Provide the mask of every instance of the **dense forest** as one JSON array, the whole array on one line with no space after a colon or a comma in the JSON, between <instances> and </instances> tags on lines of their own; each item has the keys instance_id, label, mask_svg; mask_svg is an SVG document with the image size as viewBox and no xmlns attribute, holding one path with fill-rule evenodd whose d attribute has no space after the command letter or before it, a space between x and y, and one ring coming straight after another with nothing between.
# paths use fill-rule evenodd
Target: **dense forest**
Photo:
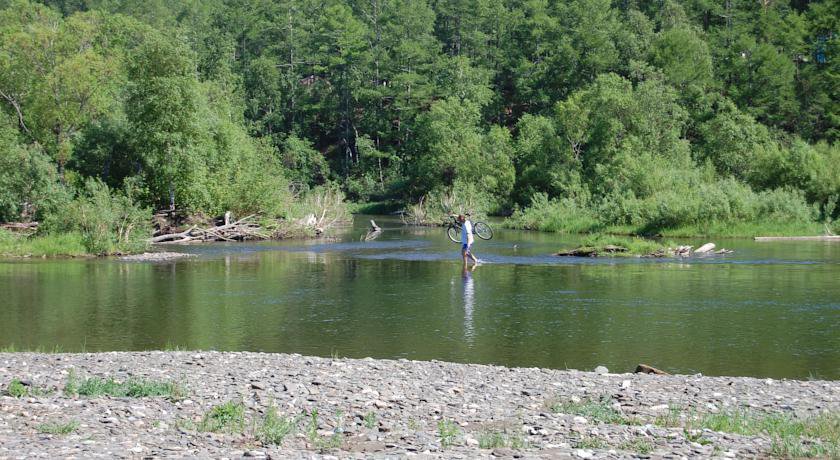
<instances>
[{"instance_id":1,"label":"dense forest","mask_svg":"<svg viewBox=\"0 0 840 460\"><path fill-rule=\"evenodd\" d=\"M40 221L39 233L80 232L89 251L108 252L147 232L152 210L171 207L210 217L227 211L290 219L313 194L329 194L359 203L390 201L407 207L411 219L433 219L449 209L511 215L510 225L546 230L585 231L616 229L646 234L685 227L698 234L747 223L777 232L787 228L835 228L840 209L840 3L835 0L196 0L185 1L71 0L0 0L0 222Z\"/></svg>"}]
</instances>

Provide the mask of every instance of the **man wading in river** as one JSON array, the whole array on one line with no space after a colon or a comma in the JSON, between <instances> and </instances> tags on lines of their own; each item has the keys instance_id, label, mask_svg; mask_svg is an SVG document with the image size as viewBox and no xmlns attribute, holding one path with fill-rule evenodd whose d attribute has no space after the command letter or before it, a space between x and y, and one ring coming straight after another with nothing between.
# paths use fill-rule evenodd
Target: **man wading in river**
<instances>
[{"instance_id":1,"label":"man wading in river","mask_svg":"<svg viewBox=\"0 0 840 460\"><path fill-rule=\"evenodd\" d=\"M463 259L464 266L466 267L468 263L468 257L472 259L474 266L479 263L478 259L471 253L471 247L474 241L472 223L463 215L459 215L458 220L461 224L461 238L462 248L461 252Z\"/></svg>"}]
</instances>

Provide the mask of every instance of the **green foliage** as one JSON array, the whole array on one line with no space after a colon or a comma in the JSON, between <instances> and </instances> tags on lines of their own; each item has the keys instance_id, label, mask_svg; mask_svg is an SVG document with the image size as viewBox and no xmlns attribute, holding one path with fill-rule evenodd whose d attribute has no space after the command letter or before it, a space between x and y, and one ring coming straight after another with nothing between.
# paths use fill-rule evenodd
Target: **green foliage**
<instances>
[{"instance_id":1,"label":"green foliage","mask_svg":"<svg viewBox=\"0 0 840 460\"><path fill-rule=\"evenodd\" d=\"M406 222L418 225L444 225L451 214L470 214L473 220L484 217L492 208L494 200L484 191L472 184L466 184L459 182L450 190L440 188L429 193L420 199L418 203L410 206L403 217Z\"/></svg>"},{"instance_id":2,"label":"green foliage","mask_svg":"<svg viewBox=\"0 0 840 460\"><path fill-rule=\"evenodd\" d=\"M15 130L5 126L0 126L0 222L40 220L46 211L64 199L64 192L57 182L58 178L56 168L38 146L21 143Z\"/></svg>"},{"instance_id":3,"label":"green foliage","mask_svg":"<svg viewBox=\"0 0 840 460\"><path fill-rule=\"evenodd\" d=\"M283 163L289 172L290 178L293 182L300 184L305 187L322 183L329 176L329 168L323 155L314 149L309 142L292 135L285 140L282 147Z\"/></svg>"},{"instance_id":4,"label":"green foliage","mask_svg":"<svg viewBox=\"0 0 840 460\"><path fill-rule=\"evenodd\" d=\"M578 440L574 442L574 447L578 449L604 449L608 446L606 442L600 438L595 436L583 436Z\"/></svg>"},{"instance_id":5,"label":"green foliage","mask_svg":"<svg viewBox=\"0 0 840 460\"><path fill-rule=\"evenodd\" d=\"M81 198L69 199L89 179L99 179L114 190L134 189L128 195L141 209L174 207L211 216L226 212L292 220L310 190L331 183L352 200L418 202L444 196L481 201L444 207L482 207L481 212L506 213L531 203L535 211L518 211L512 226L565 231L588 231L613 226L648 232L749 223L804 228L817 221L832 228L840 215L838 69L837 2L704 2L669 0L660 3L590 0L509 2L416 0L365 2L337 0L323 4L307 0L211 2L44 1L12 0L0 5L0 221L23 220L74 221L58 231L80 230L90 253L123 251L128 243L119 235L104 237L105 224L82 229L79 219L55 216L79 211ZM435 220L440 210L425 210Z\"/></svg>"},{"instance_id":6,"label":"green foliage","mask_svg":"<svg viewBox=\"0 0 840 460\"><path fill-rule=\"evenodd\" d=\"M46 218L43 230L48 234L74 232L80 233L87 253L94 254L112 254L138 251L146 247L151 225L149 221L150 211L137 205L131 197L131 190L126 193L110 190L108 186L98 180L88 179L79 195L67 204L55 210Z\"/></svg>"},{"instance_id":7,"label":"green foliage","mask_svg":"<svg viewBox=\"0 0 840 460\"><path fill-rule=\"evenodd\" d=\"M364 419L364 424L366 428L371 429L375 428L377 424L377 417L376 413L373 412L369 412L365 414Z\"/></svg>"},{"instance_id":8,"label":"green foliage","mask_svg":"<svg viewBox=\"0 0 840 460\"><path fill-rule=\"evenodd\" d=\"M511 433L506 430L501 431L497 430L490 430L486 431L482 431L478 437L479 447L483 449L505 448L520 449L528 447L527 442L524 440L522 435L517 433Z\"/></svg>"},{"instance_id":9,"label":"green foliage","mask_svg":"<svg viewBox=\"0 0 840 460\"><path fill-rule=\"evenodd\" d=\"M819 457L836 457L840 452L840 413L828 412L808 417L798 418L791 414L770 412L767 413L743 409L713 413L700 414L690 411L680 418L680 408L674 407L667 418L658 418L656 423L661 426L683 426L687 437L696 437L695 432L702 429L750 436L759 435L768 436L772 441L770 455L788 458Z\"/></svg>"},{"instance_id":10,"label":"green foliage","mask_svg":"<svg viewBox=\"0 0 840 460\"><path fill-rule=\"evenodd\" d=\"M333 433L332 435L324 436L319 435L318 431L319 423L319 415L317 409L313 409L309 414L309 422L307 426L307 437L311 445L321 451L325 450L334 449L340 447L343 439L339 433ZM339 412L337 416L340 425L340 421L341 413Z\"/></svg>"},{"instance_id":11,"label":"green foliage","mask_svg":"<svg viewBox=\"0 0 840 460\"><path fill-rule=\"evenodd\" d=\"M50 422L41 424L37 426L38 433L58 435L66 435L74 432L80 427L80 422L74 420L67 422Z\"/></svg>"},{"instance_id":12,"label":"green foliage","mask_svg":"<svg viewBox=\"0 0 840 460\"><path fill-rule=\"evenodd\" d=\"M255 438L265 444L282 445L284 439L290 434L296 431L302 417L282 417L277 415L276 407L269 407L264 416L255 429Z\"/></svg>"},{"instance_id":13,"label":"green foliage","mask_svg":"<svg viewBox=\"0 0 840 460\"><path fill-rule=\"evenodd\" d=\"M243 431L245 427L245 406L241 402L229 401L220 405L214 406L204 415L197 427L199 431L212 432L239 433Z\"/></svg>"},{"instance_id":14,"label":"green foliage","mask_svg":"<svg viewBox=\"0 0 840 460\"><path fill-rule=\"evenodd\" d=\"M441 419L437 425L440 440L442 448L448 448L455 444L461 434L461 431L458 426L454 421L447 419Z\"/></svg>"},{"instance_id":15,"label":"green foliage","mask_svg":"<svg viewBox=\"0 0 840 460\"><path fill-rule=\"evenodd\" d=\"M647 455L654 451L654 445L647 439L638 438L631 441L629 441L619 446L621 449L633 452L643 455Z\"/></svg>"},{"instance_id":16,"label":"green foliage","mask_svg":"<svg viewBox=\"0 0 840 460\"><path fill-rule=\"evenodd\" d=\"M561 413L586 417L591 419L598 423L629 425L635 425L639 423L636 419L630 418L626 416L618 410L614 409L609 398L602 398L599 400L583 400L579 402L570 401L554 403L550 407L553 413Z\"/></svg>"},{"instance_id":17,"label":"green foliage","mask_svg":"<svg viewBox=\"0 0 840 460\"><path fill-rule=\"evenodd\" d=\"M709 84L712 76L712 58L707 43L692 29L685 27L677 27L661 32L653 43L651 60L653 64L662 69L669 82L679 88L683 88L692 85L702 88Z\"/></svg>"},{"instance_id":18,"label":"green foliage","mask_svg":"<svg viewBox=\"0 0 840 460\"><path fill-rule=\"evenodd\" d=\"M129 379L123 382L119 382L111 378L105 379L97 377L92 377L82 380L78 379L74 374L70 374L65 385L65 394L93 397L104 396L141 398L146 397L166 397L172 399L180 399L186 391L179 385L172 382L157 381L138 379Z\"/></svg>"},{"instance_id":19,"label":"green foliage","mask_svg":"<svg viewBox=\"0 0 840 460\"><path fill-rule=\"evenodd\" d=\"M0 228L0 255L19 257L44 257L67 256L71 257L86 255L90 253L85 245L83 234L77 232L73 232L27 236L19 235Z\"/></svg>"},{"instance_id":20,"label":"green foliage","mask_svg":"<svg viewBox=\"0 0 840 460\"><path fill-rule=\"evenodd\" d=\"M414 147L417 153L415 178L418 182L415 186L421 195L437 188L451 188L458 182L475 185L490 194L505 196L509 194L513 186L514 172L511 156L510 136L505 130L498 128L491 129L486 135L477 128L480 117L479 106L471 101L450 98L435 103L428 112L419 117Z\"/></svg>"},{"instance_id":21,"label":"green foliage","mask_svg":"<svg viewBox=\"0 0 840 460\"><path fill-rule=\"evenodd\" d=\"M13 379L8 385L5 393L12 397L16 398L20 398L28 395L29 393L27 386L26 386L17 379Z\"/></svg>"},{"instance_id":22,"label":"green foliage","mask_svg":"<svg viewBox=\"0 0 840 460\"><path fill-rule=\"evenodd\" d=\"M538 193L533 196L531 205L522 209L517 209L511 217L504 224L510 227L550 232L571 233L587 233L599 230L602 225L597 215L590 209L570 199L549 199L545 193Z\"/></svg>"}]
</instances>

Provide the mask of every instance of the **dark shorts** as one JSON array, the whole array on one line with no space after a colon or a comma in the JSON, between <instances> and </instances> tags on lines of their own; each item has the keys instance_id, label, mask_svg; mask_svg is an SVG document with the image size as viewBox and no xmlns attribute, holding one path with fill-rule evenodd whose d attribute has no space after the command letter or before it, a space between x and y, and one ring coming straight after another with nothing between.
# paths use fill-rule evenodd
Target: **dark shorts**
<instances>
[{"instance_id":1,"label":"dark shorts","mask_svg":"<svg viewBox=\"0 0 840 460\"><path fill-rule=\"evenodd\" d=\"M462 244L462 251L466 251L470 250L471 246L472 245L464 244L466 243Z\"/></svg>"}]
</instances>

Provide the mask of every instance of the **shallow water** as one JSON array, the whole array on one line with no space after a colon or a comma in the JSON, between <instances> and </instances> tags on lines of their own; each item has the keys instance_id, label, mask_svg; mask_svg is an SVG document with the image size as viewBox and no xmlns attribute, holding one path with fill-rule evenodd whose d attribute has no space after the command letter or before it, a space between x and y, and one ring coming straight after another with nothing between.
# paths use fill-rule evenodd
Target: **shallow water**
<instances>
[{"instance_id":1,"label":"shallow water","mask_svg":"<svg viewBox=\"0 0 840 460\"><path fill-rule=\"evenodd\" d=\"M370 217L359 216L338 242L308 241L183 247L199 257L175 262L149 263L97 260L0 261L0 346L59 348L65 351L137 350L170 347L285 352L328 356L427 359L523 366L589 369L601 364L616 372L630 371L642 362L677 373L840 379L840 244L819 242L755 242L748 240L716 240L716 244L737 250L734 255L683 260L557 258L550 253L575 244L580 238L497 228L493 241L477 241L476 253L483 262L475 271L463 273L457 246L438 228L404 227L394 218L376 217L384 232L377 241L359 242ZM689 241L697 247L706 241Z\"/></svg>"}]
</instances>

